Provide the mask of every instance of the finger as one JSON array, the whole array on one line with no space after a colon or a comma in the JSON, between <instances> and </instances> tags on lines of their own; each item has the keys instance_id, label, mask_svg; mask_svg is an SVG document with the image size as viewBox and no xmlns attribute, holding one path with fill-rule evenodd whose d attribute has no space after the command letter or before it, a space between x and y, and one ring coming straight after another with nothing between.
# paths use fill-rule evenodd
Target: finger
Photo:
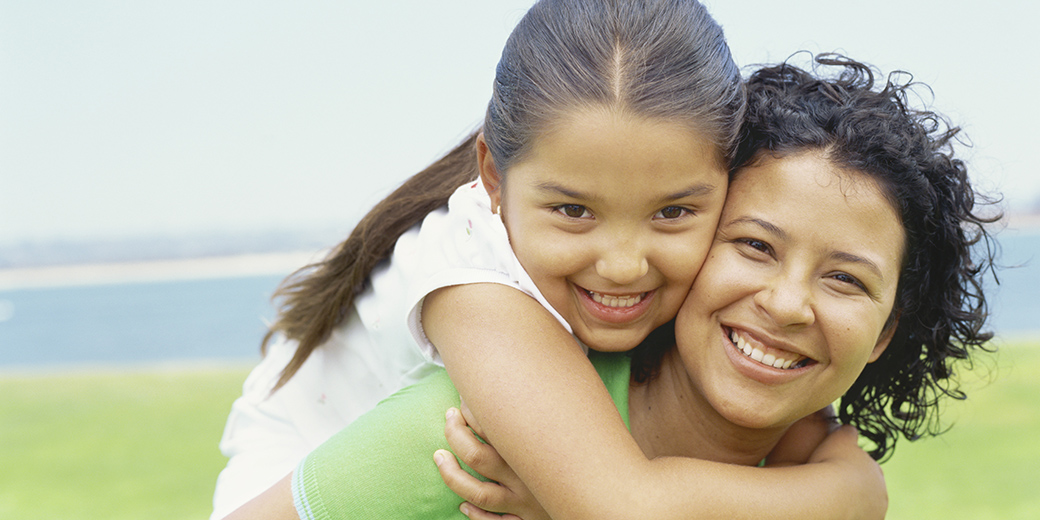
<instances>
[{"instance_id":1,"label":"finger","mask_svg":"<svg viewBox=\"0 0 1040 520\"><path fill-rule=\"evenodd\" d=\"M857 429L850 425L842 425L835 430L830 436L843 442L849 442L858 444L859 434Z\"/></svg>"},{"instance_id":2,"label":"finger","mask_svg":"<svg viewBox=\"0 0 1040 520\"><path fill-rule=\"evenodd\" d=\"M510 506L516 507L511 500L511 493L501 486L493 482L486 482L479 480L463 470L454 456L445 450L437 450L434 455L434 460L444 483L460 497L476 507L488 511L500 511L509 510Z\"/></svg>"},{"instance_id":3,"label":"finger","mask_svg":"<svg viewBox=\"0 0 1040 520\"><path fill-rule=\"evenodd\" d=\"M467 465L485 477L497 482L510 481L514 474L507 464L493 447L482 442L466 425L460 413L454 409L450 409L446 417L445 436L452 451Z\"/></svg>"},{"instance_id":4,"label":"finger","mask_svg":"<svg viewBox=\"0 0 1040 520\"><path fill-rule=\"evenodd\" d=\"M482 439L486 440L483 430L473 414L464 401L462 401L460 407L461 413L466 423L474 432L478 436Z\"/></svg>"},{"instance_id":5,"label":"finger","mask_svg":"<svg viewBox=\"0 0 1040 520\"><path fill-rule=\"evenodd\" d=\"M825 408L795 422L788 429L771 451L767 457L766 462L767 466L784 466L804 464L809 461L813 453L822 443L835 426L828 417L829 409Z\"/></svg>"},{"instance_id":6,"label":"finger","mask_svg":"<svg viewBox=\"0 0 1040 520\"><path fill-rule=\"evenodd\" d=\"M511 514L502 515L486 511L470 503L466 502L460 506L460 511L465 515L472 520L523 520L519 517Z\"/></svg>"},{"instance_id":7,"label":"finger","mask_svg":"<svg viewBox=\"0 0 1040 520\"><path fill-rule=\"evenodd\" d=\"M866 455L858 445L859 437L858 430L850 425L843 425L828 435L814 452L810 458L810 462L815 462L829 459L830 458L842 458L851 455L857 457Z\"/></svg>"}]
</instances>

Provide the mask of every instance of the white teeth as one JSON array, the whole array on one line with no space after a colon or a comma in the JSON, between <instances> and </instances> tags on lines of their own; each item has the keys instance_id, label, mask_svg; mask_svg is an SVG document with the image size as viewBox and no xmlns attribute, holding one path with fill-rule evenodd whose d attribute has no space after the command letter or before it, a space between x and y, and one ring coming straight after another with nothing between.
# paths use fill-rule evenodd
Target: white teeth
<instances>
[{"instance_id":1,"label":"white teeth","mask_svg":"<svg viewBox=\"0 0 1040 520\"><path fill-rule=\"evenodd\" d=\"M595 302L605 306L623 308L631 307L639 303L642 299L643 295L641 294L633 296L619 296L603 295L589 290L588 293Z\"/></svg>"},{"instance_id":2,"label":"white teeth","mask_svg":"<svg viewBox=\"0 0 1040 520\"><path fill-rule=\"evenodd\" d=\"M777 357L773 354L767 354L758 348L750 345L745 338L733 331L730 331L730 338L739 351L740 351L746 356L762 364L776 368L783 369L789 369L796 361Z\"/></svg>"}]
</instances>

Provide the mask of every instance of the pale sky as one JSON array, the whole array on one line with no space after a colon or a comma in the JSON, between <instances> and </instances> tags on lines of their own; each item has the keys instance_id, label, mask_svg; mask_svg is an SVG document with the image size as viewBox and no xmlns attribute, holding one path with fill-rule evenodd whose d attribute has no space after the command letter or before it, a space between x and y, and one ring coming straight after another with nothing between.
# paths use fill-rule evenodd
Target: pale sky
<instances>
[{"instance_id":1,"label":"pale sky","mask_svg":"<svg viewBox=\"0 0 1040 520\"><path fill-rule=\"evenodd\" d=\"M346 229L381 195L448 149L482 120L497 59L507 34L531 2L516 0L313 1L119 1L0 0L0 244L31 240L107 238L150 235L340 227ZM736 60L741 66L780 60L801 49L817 52L840 50L887 71L905 68L934 89L934 107L962 125L975 146L966 157L979 186L1004 193L1011 208L1026 209L1040 204L1040 176L1030 155L1040 110L1032 100L1040 75L1034 63L1037 5L1026 0L988 2L876 0L868 4L830 0L706 0L706 4L725 29Z\"/></svg>"}]
</instances>

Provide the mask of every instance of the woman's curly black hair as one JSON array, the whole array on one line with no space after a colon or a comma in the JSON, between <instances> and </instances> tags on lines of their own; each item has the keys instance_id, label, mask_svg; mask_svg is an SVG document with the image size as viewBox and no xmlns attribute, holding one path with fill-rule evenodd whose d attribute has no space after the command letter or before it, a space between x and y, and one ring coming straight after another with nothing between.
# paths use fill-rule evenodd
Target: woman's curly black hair
<instances>
[{"instance_id":1,"label":"woman's curly black hair","mask_svg":"<svg viewBox=\"0 0 1040 520\"><path fill-rule=\"evenodd\" d=\"M867 174L878 182L899 213L906 233L905 255L890 323L898 321L892 341L879 359L867 367L840 401L839 420L855 427L876 446L870 453L877 460L890 454L900 433L910 440L942 432L938 419L938 405L941 395L964 399L954 379L954 363L964 359L970 369L972 351L982 347L993 335L982 330L988 314L981 278L994 267L995 247L987 226L1000 216L980 217L975 204L989 201L972 189L964 162L954 157L955 136L961 131L937 113L912 108L909 97L919 85L906 73L894 73L880 86L871 67L840 55L817 55L812 73L786 63L754 71L747 81L748 110L733 172L765 155L781 157L810 149L823 151L836 166Z\"/></svg>"},{"instance_id":2,"label":"woman's curly black hair","mask_svg":"<svg viewBox=\"0 0 1040 520\"><path fill-rule=\"evenodd\" d=\"M966 398L953 377L958 360L971 369L971 355L993 336L982 330L988 314L981 279L994 268L995 244L986 226L1000 219L999 214L987 218L976 212L976 203L992 203L972 189L964 162L954 157L955 136L961 131L937 113L912 108L908 96L924 85L910 81L908 73L893 73L882 86L870 66L833 53L816 56L812 73L786 63L759 69L747 79L748 110L732 169L733 176L763 156L782 157L809 150L820 150L837 166L867 174L877 182L898 211L906 233L905 256L889 326L897 322L895 334L882 356L866 368L841 400L838 412L840 421L854 426L875 445L871 455L880 461L890 455L900 434L911 440L943 431L937 419L940 397ZM659 328L632 352L633 380L643 382L655 377L662 355L675 344L674 321Z\"/></svg>"}]
</instances>

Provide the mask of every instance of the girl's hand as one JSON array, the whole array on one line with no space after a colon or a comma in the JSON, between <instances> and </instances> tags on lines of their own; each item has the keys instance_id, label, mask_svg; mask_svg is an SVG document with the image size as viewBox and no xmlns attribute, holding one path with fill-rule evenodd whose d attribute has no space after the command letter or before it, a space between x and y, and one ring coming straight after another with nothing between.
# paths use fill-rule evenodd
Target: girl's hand
<instances>
[{"instance_id":1,"label":"girl's hand","mask_svg":"<svg viewBox=\"0 0 1040 520\"><path fill-rule=\"evenodd\" d=\"M838 429L840 425L837 421L833 406L829 406L819 411L805 417L793 424L766 458L766 466L775 467L798 465L807 463L815 451L831 433Z\"/></svg>"},{"instance_id":2,"label":"girl's hand","mask_svg":"<svg viewBox=\"0 0 1040 520\"><path fill-rule=\"evenodd\" d=\"M469 426L477 424L463 403L462 410L450 409L446 417L445 435L450 447L463 462L493 482L486 482L479 480L463 470L454 456L445 450L438 450L434 457L443 480L448 487L465 500L459 509L472 520L498 520L504 518L508 520L531 520L548 519L549 517L524 484L493 447L485 443L478 437L480 433L479 426L471 430ZM504 517L493 513L505 513Z\"/></svg>"},{"instance_id":3,"label":"girl's hand","mask_svg":"<svg viewBox=\"0 0 1040 520\"><path fill-rule=\"evenodd\" d=\"M858 444L858 433L852 426L842 426L838 423L833 407L828 407L804 418L792 425L766 459L766 466L775 467L820 463L835 469L834 478L847 483L850 493L846 496L850 504L857 504L858 518L873 519L885 517L888 503L887 487L880 466Z\"/></svg>"}]
</instances>

